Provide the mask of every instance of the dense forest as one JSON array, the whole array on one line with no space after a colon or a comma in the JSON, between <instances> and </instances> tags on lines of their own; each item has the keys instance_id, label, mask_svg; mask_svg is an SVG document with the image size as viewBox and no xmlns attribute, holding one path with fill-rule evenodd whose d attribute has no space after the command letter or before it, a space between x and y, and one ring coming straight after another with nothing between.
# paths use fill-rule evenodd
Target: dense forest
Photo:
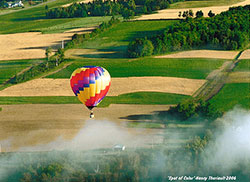
<instances>
[{"instance_id":1,"label":"dense forest","mask_svg":"<svg viewBox=\"0 0 250 182\"><path fill-rule=\"evenodd\" d=\"M46 17L49 18L69 18L76 17L99 16L106 16L121 15L126 19L127 19L136 15L144 13L151 13L156 10L168 8L170 4L176 2L183 1L185 0L121 0L113 1L109 0L105 1L101 0L97 0L92 2L86 3L75 3L71 5L68 7L63 7L51 9L46 11Z\"/></svg>"},{"instance_id":2,"label":"dense forest","mask_svg":"<svg viewBox=\"0 0 250 182\"><path fill-rule=\"evenodd\" d=\"M129 43L128 49L128 53L129 57L135 57L148 56L153 54L157 54L194 48L199 48L203 46L210 46L210 47L228 50L234 50L243 48L249 44L250 32L250 5L242 7L235 7L231 8L227 11L215 16L208 18L201 17L197 18L192 18L188 17L172 26L168 27L163 33L156 36L137 39Z\"/></svg>"}]
</instances>

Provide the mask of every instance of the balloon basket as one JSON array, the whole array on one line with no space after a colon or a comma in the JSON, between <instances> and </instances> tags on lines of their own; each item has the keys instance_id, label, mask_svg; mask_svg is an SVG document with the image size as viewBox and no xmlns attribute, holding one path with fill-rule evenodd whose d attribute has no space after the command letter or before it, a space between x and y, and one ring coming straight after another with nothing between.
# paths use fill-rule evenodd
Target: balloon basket
<instances>
[{"instance_id":1,"label":"balloon basket","mask_svg":"<svg viewBox=\"0 0 250 182\"><path fill-rule=\"evenodd\" d=\"M90 119L94 118L94 114L92 110L90 113Z\"/></svg>"}]
</instances>

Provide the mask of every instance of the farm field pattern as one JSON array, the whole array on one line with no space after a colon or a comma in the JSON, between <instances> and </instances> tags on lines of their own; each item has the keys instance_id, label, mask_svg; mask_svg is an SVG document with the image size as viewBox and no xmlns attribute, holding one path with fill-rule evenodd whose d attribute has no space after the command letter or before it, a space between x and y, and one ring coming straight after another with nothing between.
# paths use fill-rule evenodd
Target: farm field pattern
<instances>
[{"instance_id":1,"label":"farm field pattern","mask_svg":"<svg viewBox=\"0 0 250 182\"><path fill-rule=\"evenodd\" d=\"M179 11L185 11L191 9L195 12L199 10L203 11L206 17L210 10L217 14L228 10L230 6L250 5L250 0L230 1L218 0L218 5L214 0L202 1L199 6L196 1L187 1L170 4L170 8L157 11L152 14L139 15L129 20L125 20L118 16L119 22L89 38L65 50L63 62L50 70L36 74L26 80L25 72L40 64L47 68L49 61L44 51L51 46L53 55L57 49L71 41L74 34L88 34L94 31L103 22L107 22L112 18L108 16L97 16L81 18L63 18L53 19L45 18L45 8L68 7L76 1L58 0L52 0L32 7L15 10L1 11L0 16L0 155L0 163L2 153L17 152L32 152L65 151L69 150L86 151L100 149L103 153L97 153L101 156L117 155L121 156L124 154L113 150L109 152L115 144L124 144L130 150L156 150L164 146L168 153L200 145L214 128L222 126L220 122L228 118L227 112L234 112L235 108L247 113L250 108L250 44L237 50L231 51L210 48L210 45L182 51L177 51L136 58L128 58L128 48L132 40L145 37L149 39L164 32L164 30L182 21L178 15ZM103 67L108 70L111 76L111 86L107 95L99 106L94 109L95 119L89 119L89 110L75 97L70 85L70 78L73 71L78 68L87 65L95 65ZM221 118L210 123L209 119L200 118L183 120L177 117L173 119L168 112L173 106L195 100L208 98L207 102L217 110L224 114ZM19 75L23 75L23 81L16 83L12 80ZM190 156L194 157L206 150L205 146L201 151L194 151ZM198 158L192 165L197 166L199 162ZM98 173L99 163L95 167ZM0 182L1 178L1 162L0 164ZM83 2L93 2L87 0ZM193 141L198 143L189 143Z\"/></svg>"}]
</instances>

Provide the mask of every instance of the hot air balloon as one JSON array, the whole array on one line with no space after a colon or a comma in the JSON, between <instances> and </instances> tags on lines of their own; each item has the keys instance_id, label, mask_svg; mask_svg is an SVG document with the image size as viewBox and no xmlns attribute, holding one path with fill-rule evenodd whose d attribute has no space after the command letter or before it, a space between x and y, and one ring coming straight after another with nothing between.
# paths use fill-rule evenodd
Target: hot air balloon
<instances>
[{"instance_id":1,"label":"hot air balloon","mask_svg":"<svg viewBox=\"0 0 250 182\"><path fill-rule=\"evenodd\" d=\"M98 105L103 99L106 95L110 87L111 81L110 75L107 70L101 67L97 66L85 66L77 69L72 73L70 81L71 87L74 93L78 98L90 111L90 118L93 118L94 116L92 109Z\"/></svg>"}]
</instances>

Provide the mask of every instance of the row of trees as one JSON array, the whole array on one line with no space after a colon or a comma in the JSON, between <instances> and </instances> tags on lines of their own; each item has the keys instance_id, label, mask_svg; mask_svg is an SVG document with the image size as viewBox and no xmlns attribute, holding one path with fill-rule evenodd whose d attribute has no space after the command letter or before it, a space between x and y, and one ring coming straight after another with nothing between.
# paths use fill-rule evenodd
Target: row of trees
<instances>
[{"instance_id":1,"label":"row of trees","mask_svg":"<svg viewBox=\"0 0 250 182\"><path fill-rule=\"evenodd\" d=\"M194 12L191 10L188 10L186 11L181 12L181 10L178 15L178 17L188 18L189 17L193 18L194 16ZM199 18L204 16L204 14L202 10L198 11L195 13L196 18ZM215 15L216 14L211 11L213 10L210 10L208 14L209 17L214 17Z\"/></svg>"},{"instance_id":2,"label":"row of trees","mask_svg":"<svg viewBox=\"0 0 250 182\"><path fill-rule=\"evenodd\" d=\"M214 120L222 116L223 113L215 108L215 107L208 102L206 102L203 100L196 101L192 100L187 100L183 102L178 104L177 106L170 107L169 111L168 112L176 118L180 120L186 120L191 119L193 120L197 118L203 118L209 120Z\"/></svg>"},{"instance_id":3,"label":"row of trees","mask_svg":"<svg viewBox=\"0 0 250 182\"><path fill-rule=\"evenodd\" d=\"M114 25L120 22L120 20L119 19L114 17L113 15L110 20L108 22L104 22L97 27L99 28L97 28L90 33L82 34L75 34L72 36L72 40L67 43L65 49L72 48L76 45L80 44L84 41L86 41L94 37L100 33L105 31Z\"/></svg>"},{"instance_id":4,"label":"row of trees","mask_svg":"<svg viewBox=\"0 0 250 182\"><path fill-rule=\"evenodd\" d=\"M64 49L59 48L53 55L53 53L51 48L47 48L46 51L46 62L42 62L36 65L34 65L27 70L21 73L16 75L7 82L10 83L14 84L24 82L33 78L54 68L56 67L64 61Z\"/></svg>"},{"instance_id":5,"label":"row of trees","mask_svg":"<svg viewBox=\"0 0 250 182\"><path fill-rule=\"evenodd\" d=\"M243 48L249 43L250 33L250 23L249 19L250 9L250 5L246 5L248 6L231 8L229 10L218 15L207 18L202 17L193 19L188 17L172 26L170 26L161 34L148 38L147 37L139 39L136 39L129 44L128 49L128 57L136 57L147 56L153 54L157 54L169 52L194 48L208 45L213 46L217 48L229 50L234 50L238 49Z\"/></svg>"},{"instance_id":6,"label":"row of trees","mask_svg":"<svg viewBox=\"0 0 250 182\"><path fill-rule=\"evenodd\" d=\"M46 12L46 17L49 18L71 18L76 17L99 16L108 16L121 15L126 19L128 19L136 15L144 13L151 13L156 10L168 8L169 4L180 1L184 1L182 0L121 0L113 1L109 0L105 1L101 0L97 0L92 2L86 3L75 3L71 5L68 7L63 7L51 9L49 10L46 6L47 11Z\"/></svg>"}]
</instances>

